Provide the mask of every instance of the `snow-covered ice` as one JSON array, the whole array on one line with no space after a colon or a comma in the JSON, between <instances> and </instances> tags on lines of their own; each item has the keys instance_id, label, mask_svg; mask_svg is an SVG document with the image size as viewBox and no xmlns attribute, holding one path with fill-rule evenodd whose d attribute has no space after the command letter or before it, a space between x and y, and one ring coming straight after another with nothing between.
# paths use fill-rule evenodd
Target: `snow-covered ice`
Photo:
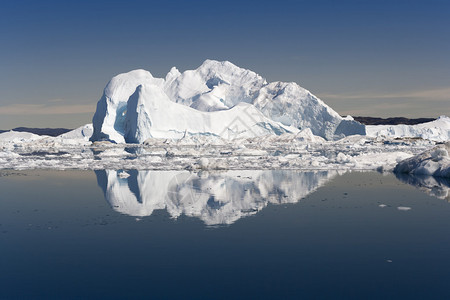
<instances>
[{"instance_id":1,"label":"snow-covered ice","mask_svg":"<svg viewBox=\"0 0 450 300\"><path fill-rule=\"evenodd\" d=\"M297 133L287 133L277 136L273 135L229 140L211 136L186 136L180 139L149 138L142 144L116 144L108 142L89 142L82 139L63 139L59 137L47 137L33 140L19 141L15 138L3 139L0 143L0 167L7 169L33 169L37 168L76 169L125 169L158 170L194 170L209 169L213 170L274 169L293 169L316 170L341 169L346 170L392 170L398 162L431 148L436 144L432 141L412 139L381 139L364 136L350 136L337 141L327 141L320 137L313 135L308 128Z\"/></svg>"},{"instance_id":2,"label":"snow-covered ice","mask_svg":"<svg viewBox=\"0 0 450 300\"><path fill-rule=\"evenodd\" d=\"M376 137L389 138L419 138L441 142L445 142L450 140L450 117L442 116L437 119L433 121L425 123L414 125L366 125L366 132L368 136Z\"/></svg>"},{"instance_id":3,"label":"snow-covered ice","mask_svg":"<svg viewBox=\"0 0 450 300\"><path fill-rule=\"evenodd\" d=\"M394 172L397 173L408 173L418 175L428 175L440 177L445 177L450 178L450 158L449 154L450 150L450 141L445 144L441 144L431 149L402 161L395 167Z\"/></svg>"},{"instance_id":4,"label":"snow-covered ice","mask_svg":"<svg viewBox=\"0 0 450 300\"><path fill-rule=\"evenodd\" d=\"M12 131L11 129L11 131L0 133L0 143L19 143L23 142L25 143L40 140L45 138L45 136L42 136L27 132L20 132Z\"/></svg>"},{"instance_id":5,"label":"snow-covered ice","mask_svg":"<svg viewBox=\"0 0 450 300\"><path fill-rule=\"evenodd\" d=\"M170 101L161 88L155 85L139 85L127 103L127 112L125 118L124 139L129 143L142 143L149 138L164 138L179 139L187 135L210 135L230 139L261 136L286 133L298 133L298 129L294 127L288 127L267 118L251 104L245 103L240 103L229 109L211 112L204 112Z\"/></svg>"},{"instance_id":6,"label":"snow-covered ice","mask_svg":"<svg viewBox=\"0 0 450 300\"><path fill-rule=\"evenodd\" d=\"M92 124L87 124L83 126L82 126L71 131L63 134L59 135L60 140L76 140L89 141L89 140L93 133L93 128Z\"/></svg>"}]
</instances>

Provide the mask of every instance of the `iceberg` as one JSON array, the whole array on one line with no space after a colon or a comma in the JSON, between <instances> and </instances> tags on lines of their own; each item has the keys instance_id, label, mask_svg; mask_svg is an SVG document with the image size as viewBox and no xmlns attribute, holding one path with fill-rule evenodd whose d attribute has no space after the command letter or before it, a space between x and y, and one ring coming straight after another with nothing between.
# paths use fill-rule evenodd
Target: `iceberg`
<instances>
[{"instance_id":1,"label":"iceberg","mask_svg":"<svg viewBox=\"0 0 450 300\"><path fill-rule=\"evenodd\" d=\"M93 133L93 128L92 124L86 124L66 133L59 135L58 138L66 140L77 140L88 141L92 135Z\"/></svg>"},{"instance_id":2,"label":"iceberg","mask_svg":"<svg viewBox=\"0 0 450 300\"><path fill-rule=\"evenodd\" d=\"M97 107L93 120L93 134L90 141L108 140L117 143L143 143L145 137L161 136L175 138L180 138L186 134L202 134L232 138L263 136L268 134L277 135L287 132L295 133L306 128L310 129L313 134L331 140L335 134L342 136L353 134L365 134L365 126L355 121L345 120L337 113L318 98L305 89L294 83L275 82L269 83L259 75L251 71L238 67L227 61L221 62L207 59L199 68L180 73L174 66L165 78L155 78L149 71L137 70L115 76L107 85ZM239 121L238 134L226 135L223 130L237 124L234 123ZM157 118L156 124L151 120ZM169 122L163 122L164 117Z\"/></svg>"},{"instance_id":3,"label":"iceberg","mask_svg":"<svg viewBox=\"0 0 450 300\"><path fill-rule=\"evenodd\" d=\"M17 132L12 130L6 132L0 133L0 142L6 143L7 142L17 142L15 143L24 142L28 142L40 140L48 136L42 136L35 134L27 132Z\"/></svg>"},{"instance_id":4,"label":"iceberg","mask_svg":"<svg viewBox=\"0 0 450 300\"><path fill-rule=\"evenodd\" d=\"M450 142L445 143L447 144L442 144L424 152L404 160L398 163L394 169L394 173L407 173L417 175L424 175L440 177L450 178L450 158L449 154L450 150Z\"/></svg>"},{"instance_id":5,"label":"iceberg","mask_svg":"<svg viewBox=\"0 0 450 300\"><path fill-rule=\"evenodd\" d=\"M440 116L439 118L433 121L425 123L414 125L366 125L366 131L367 135L372 137L391 138L421 138L426 140L430 140L438 142L447 142L450 138L450 117Z\"/></svg>"}]
</instances>

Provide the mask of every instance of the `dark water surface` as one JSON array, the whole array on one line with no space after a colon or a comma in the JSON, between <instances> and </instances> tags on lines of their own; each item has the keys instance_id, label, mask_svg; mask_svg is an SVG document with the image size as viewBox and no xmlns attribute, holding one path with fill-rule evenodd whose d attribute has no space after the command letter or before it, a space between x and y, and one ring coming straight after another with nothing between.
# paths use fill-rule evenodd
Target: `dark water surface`
<instances>
[{"instance_id":1,"label":"dark water surface","mask_svg":"<svg viewBox=\"0 0 450 300\"><path fill-rule=\"evenodd\" d=\"M0 299L100 299L152 298L157 299L265 299L450 299L450 205L446 200L433 197L389 175L374 173L299 172L293 171L245 171L193 174L187 172L115 171L2 171L0 179Z\"/></svg>"}]
</instances>

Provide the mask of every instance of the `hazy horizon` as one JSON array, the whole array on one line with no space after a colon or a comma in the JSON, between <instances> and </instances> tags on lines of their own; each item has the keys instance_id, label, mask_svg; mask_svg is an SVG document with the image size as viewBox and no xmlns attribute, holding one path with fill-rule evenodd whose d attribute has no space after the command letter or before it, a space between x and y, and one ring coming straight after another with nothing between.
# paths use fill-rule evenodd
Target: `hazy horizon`
<instances>
[{"instance_id":1,"label":"hazy horizon","mask_svg":"<svg viewBox=\"0 0 450 300\"><path fill-rule=\"evenodd\" d=\"M174 65L181 71L197 68L205 59L227 60L239 66L256 72L269 81L292 81L309 90L341 115L384 117L437 117L450 114L450 39L450 4L446 1L346 1L256 1L216 3L208 1L176 1L164 2L134 1L125 3L113 1L83 1L75 3L18 1L3 3L0 12L0 31L3 42L0 51L0 129L8 129L20 126L73 128L90 123L97 103L107 82L117 74L140 68L148 70L156 77L163 77Z\"/></svg>"}]
</instances>

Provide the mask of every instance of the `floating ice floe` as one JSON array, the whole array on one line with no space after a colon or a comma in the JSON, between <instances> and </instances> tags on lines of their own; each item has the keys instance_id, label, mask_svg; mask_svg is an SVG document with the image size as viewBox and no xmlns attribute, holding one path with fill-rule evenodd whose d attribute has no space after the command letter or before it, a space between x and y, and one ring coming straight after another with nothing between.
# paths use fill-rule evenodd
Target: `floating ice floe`
<instances>
[{"instance_id":1,"label":"floating ice floe","mask_svg":"<svg viewBox=\"0 0 450 300\"><path fill-rule=\"evenodd\" d=\"M447 144L442 144L424 152L409 158L402 161L395 167L394 172L397 173L406 173L418 175L427 175L441 177L445 177L450 178L450 158L449 154L450 148L450 142L445 143Z\"/></svg>"},{"instance_id":2,"label":"floating ice floe","mask_svg":"<svg viewBox=\"0 0 450 300\"><path fill-rule=\"evenodd\" d=\"M411 210L411 207L408 207L401 206L397 207L398 210L403 211L407 211Z\"/></svg>"}]
</instances>

